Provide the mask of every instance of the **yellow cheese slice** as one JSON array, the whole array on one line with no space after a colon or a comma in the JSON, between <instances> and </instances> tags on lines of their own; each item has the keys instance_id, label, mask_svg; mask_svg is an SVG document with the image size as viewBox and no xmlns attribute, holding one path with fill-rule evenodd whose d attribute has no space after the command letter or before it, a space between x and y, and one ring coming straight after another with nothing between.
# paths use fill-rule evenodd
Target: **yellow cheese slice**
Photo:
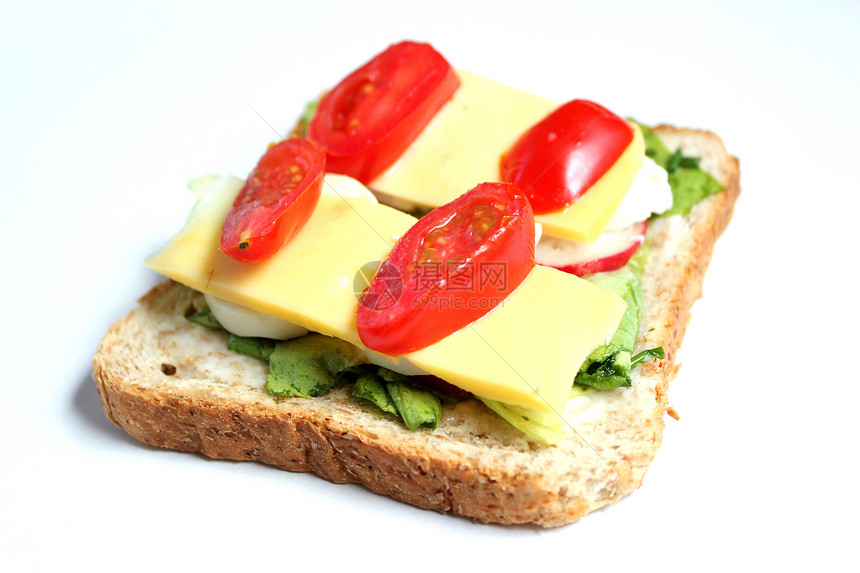
<instances>
[{"instance_id":1,"label":"yellow cheese slice","mask_svg":"<svg viewBox=\"0 0 860 573\"><path fill-rule=\"evenodd\" d=\"M240 263L219 252L221 224L243 181L235 177L212 178L205 184L210 188L192 212L185 227L159 252L146 261L152 269L191 287L229 301L294 322L310 330L341 338L364 350L356 329L357 300L353 283L357 271L368 262L384 260L395 241L416 219L389 207L358 198L323 195L311 219L290 243L265 263L251 265ZM551 268L539 267L499 306L477 322L424 349L402 357L418 367L472 393L498 401L548 411L561 411L568 397L573 378L586 356L614 332L626 307L622 298L589 282Z\"/></svg>"},{"instance_id":2,"label":"yellow cheese slice","mask_svg":"<svg viewBox=\"0 0 860 573\"><path fill-rule=\"evenodd\" d=\"M364 264L385 259L398 237L416 221L412 216L364 199L323 194L312 216L303 229L282 249L267 262L256 264L241 263L221 253L219 247L223 220L244 181L235 177L213 177L185 226L162 250L145 262L150 268L197 290L298 324L312 331L339 338L357 346L361 344L355 325L356 303L353 281L357 272Z\"/></svg>"},{"instance_id":3,"label":"yellow cheese slice","mask_svg":"<svg viewBox=\"0 0 860 573\"><path fill-rule=\"evenodd\" d=\"M557 108L559 104L498 83L462 70L457 71L461 84L452 98L439 112L399 160L369 185L375 191L427 207L435 207L449 202L480 183L499 180L499 164L501 156L527 130ZM644 158L644 141L638 127L634 126L635 140L611 169L577 203L558 213L535 216L546 234L572 240L593 243L604 229L626 193Z\"/></svg>"},{"instance_id":4,"label":"yellow cheese slice","mask_svg":"<svg viewBox=\"0 0 860 573\"><path fill-rule=\"evenodd\" d=\"M561 412L569 398L573 379L587 356L614 332L626 308L626 302L613 293L575 276L549 267L536 266L521 285L498 307L477 321L431 346L407 355L412 363L479 396L541 410ZM450 360L451 353L457 353L462 359ZM501 380L504 384L502 393L498 385Z\"/></svg>"},{"instance_id":5,"label":"yellow cheese slice","mask_svg":"<svg viewBox=\"0 0 860 573\"><path fill-rule=\"evenodd\" d=\"M543 232L548 235L586 243L594 243L602 234L630 187L634 177L642 165L645 151L644 138L638 126L633 123L634 139L614 165L583 195L572 205L563 211L555 213L536 215L535 220L543 225Z\"/></svg>"}]
</instances>

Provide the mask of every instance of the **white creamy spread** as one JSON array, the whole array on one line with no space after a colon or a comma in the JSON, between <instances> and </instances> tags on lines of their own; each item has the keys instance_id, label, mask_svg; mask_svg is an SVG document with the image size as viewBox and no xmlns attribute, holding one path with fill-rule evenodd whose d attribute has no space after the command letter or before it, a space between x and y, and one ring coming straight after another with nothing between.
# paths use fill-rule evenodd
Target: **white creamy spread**
<instances>
[{"instance_id":1,"label":"white creamy spread","mask_svg":"<svg viewBox=\"0 0 860 573\"><path fill-rule=\"evenodd\" d=\"M637 172L626 195L607 225L607 230L621 229L647 219L653 214L659 214L671 208L673 199L671 189L668 182L668 175L665 169L660 166L650 158L646 156L641 167Z\"/></svg>"}]
</instances>

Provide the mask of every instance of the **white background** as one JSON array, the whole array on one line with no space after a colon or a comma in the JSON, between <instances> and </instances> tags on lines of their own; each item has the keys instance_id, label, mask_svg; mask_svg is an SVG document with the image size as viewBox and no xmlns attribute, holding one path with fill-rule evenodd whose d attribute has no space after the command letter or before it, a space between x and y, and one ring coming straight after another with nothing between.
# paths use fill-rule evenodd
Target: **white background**
<instances>
[{"instance_id":1,"label":"white background","mask_svg":"<svg viewBox=\"0 0 860 573\"><path fill-rule=\"evenodd\" d=\"M507 570L509 566L596 570L691 570L725 566L848 569L857 567L858 455L857 231L860 112L860 5L856 2L652 2L495 2L377 3L367 8L348 2L142 3L134 8L99 2L3 4L0 28L0 161L2 165L2 352L0 508L0 570L60 570L80 563L94 571L189 567L242 570L347 567ZM733 222L719 243L682 352L684 365L669 395L682 420L667 419L664 444L638 493L571 526L553 530L483 525L398 504L364 490L250 463L218 462L142 446L111 425L101 413L91 376L91 358L101 337L159 278L141 263L181 225L192 200L184 185L206 171L246 175L268 143L287 131L307 101L390 43L406 38L430 41L455 65L556 100L586 97L639 120L713 129L741 161L743 190Z\"/></svg>"}]
</instances>

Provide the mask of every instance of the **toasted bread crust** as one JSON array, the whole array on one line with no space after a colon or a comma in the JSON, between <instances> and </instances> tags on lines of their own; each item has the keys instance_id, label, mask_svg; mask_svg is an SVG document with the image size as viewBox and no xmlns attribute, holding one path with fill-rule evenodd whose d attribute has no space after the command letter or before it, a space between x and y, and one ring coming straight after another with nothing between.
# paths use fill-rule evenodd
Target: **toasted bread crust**
<instances>
[{"instance_id":1,"label":"toasted bread crust","mask_svg":"<svg viewBox=\"0 0 860 573\"><path fill-rule=\"evenodd\" d=\"M337 388L327 396L304 399L277 399L262 389L266 369L259 360L226 352L224 334L190 325L182 316L191 305L199 304L199 294L168 280L143 297L138 308L110 328L94 359L94 376L107 418L135 438L157 447L197 452L213 458L258 461L292 471L310 471L336 483L361 483L373 491L423 508L452 512L485 522L532 523L548 527L573 522L595 509L614 502L638 487L660 443L667 404L667 386L675 372L674 360L688 322L692 303L700 296L702 281L715 241L728 223L739 192L737 160L727 154L720 140L712 133L660 126L657 130L670 148L679 145L700 155L727 190L699 204L687 218L659 221L648 229L652 255L642 283L646 298L638 347L664 346L666 359L643 364L632 388L613 391L600 417L576 423L577 434L556 446L541 449L528 444L516 431L499 422L482 404L473 400L445 408L441 425L434 431L411 432L371 406L349 397L348 388Z\"/></svg>"},{"instance_id":2,"label":"toasted bread crust","mask_svg":"<svg viewBox=\"0 0 860 573\"><path fill-rule=\"evenodd\" d=\"M675 358L684 336L694 302L701 297L704 277L712 256L714 245L731 220L740 190L739 159L728 154L721 139L710 131L660 125L653 128L671 151L680 148L689 154L702 157L702 166L725 187L725 191L713 196L697 205L683 221L688 228L682 234L682 243L672 250L665 247L673 241L672 220L658 220L649 226L648 243L654 254L645 273L646 288L650 287L651 294L646 294L647 299L660 306L659 320L649 321L648 329L640 328L640 347L645 348L662 346L666 354L666 359L642 364L643 373L656 374L658 370L663 380L663 395L676 370Z\"/></svg>"}]
</instances>

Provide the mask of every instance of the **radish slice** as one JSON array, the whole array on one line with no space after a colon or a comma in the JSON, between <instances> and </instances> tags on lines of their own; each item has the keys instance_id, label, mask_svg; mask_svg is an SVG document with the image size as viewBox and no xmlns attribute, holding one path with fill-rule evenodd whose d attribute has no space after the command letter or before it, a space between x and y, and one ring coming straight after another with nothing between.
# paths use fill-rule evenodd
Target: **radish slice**
<instances>
[{"instance_id":1,"label":"radish slice","mask_svg":"<svg viewBox=\"0 0 860 573\"><path fill-rule=\"evenodd\" d=\"M643 243L648 221L642 221L622 229L605 231L594 244L588 244L565 240L553 237L543 237L535 248L535 260L537 264L548 266L579 276L615 270L625 265Z\"/></svg>"}]
</instances>

